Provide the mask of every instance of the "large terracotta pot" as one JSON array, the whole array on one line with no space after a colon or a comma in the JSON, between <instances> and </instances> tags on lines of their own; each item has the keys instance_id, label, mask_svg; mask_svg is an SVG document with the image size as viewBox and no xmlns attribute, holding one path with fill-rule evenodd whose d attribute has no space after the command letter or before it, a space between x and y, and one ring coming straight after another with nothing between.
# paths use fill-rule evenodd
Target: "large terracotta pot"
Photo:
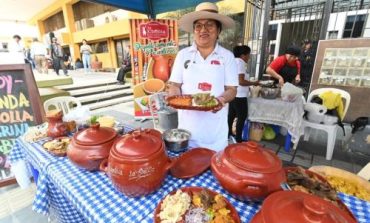
<instances>
[{"instance_id":1,"label":"large terracotta pot","mask_svg":"<svg viewBox=\"0 0 370 223\"><path fill-rule=\"evenodd\" d=\"M212 157L211 165L211 169L214 175L218 180L223 188L232 194L238 199L243 200L259 200L264 198L273 192L281 190L280 184L286 181L286 176L282 166L281 160L271 151L261 148L260 145L254 142L243 143L233 144L226 147L225 150L219 152Z\"/></svg>"},{"instance_id":2,"label":"large terracotta pot","mask_svg":"<svg viewBox=\"0 0 370 223\"><path fill-rule=\"evenodd\" d=\"M170 75L172 63L172 58L161 55L156 55L152 57L154 59L153 70L153 76L156 78L160 79L165 82L168 80Z\"/></svg>"},{"instance_id":3,"label":"large terracotta pot","mask_svg":"<svg viewBox=\"0 0 370 223\"><path fill-rule=\"evenodd\" d=\"M171 161L167 156L164 148L164 144L161 138L155 136L156 133L148 130L140 131L136 130L129 134L124 135L115 142L110 152L109 158L101 163L101 170L107 173L116 189L126 195L126 196L133 197L141 196L152 193L160 187L171 165Z\"/></svg>"},{"instance_id":4,"label":"large terracotta pot","mask_svg":"<svg viewBox=\"0 0 370 223\"><path fill-rule=\"evenodd\" d=\"M78 132L74 135L69 146L67 150L67 155L72 162L76 165L80 167L91 171L98 170L101 162L108 157L111 148L118 135L113 128L104 127L100 127L100 124L95 124L91 126L91 127Z\"/></svg>"},{"instance_id":5,"label":"large terracotta pot","mask_svg":"<svg viewBox=\"0 0 370 223\"><path fill-rule=\"evenodd\" d=\"M65 136L68 134L67 127L66 123L63 122L63 115L62 111L57 112L46 114L46 118L48 122L47 136L49 137L53 137L53 138Z\"/></svg>"},{"instance_id":6,"label":"large terracotta pot","mask_svg":"<svg viewBox=\"0 0 370 223\"><path fill-rule=\"evenodd\" d=\"M357 221L349 215L346 211L342 210L333 204L316 196L296 191L281 191L273 194L266 198L260 211L255 215L251 221L251 223L279 223L283 222L288 223L335 223L355 223Z\"/></svg>"}]
</instances>

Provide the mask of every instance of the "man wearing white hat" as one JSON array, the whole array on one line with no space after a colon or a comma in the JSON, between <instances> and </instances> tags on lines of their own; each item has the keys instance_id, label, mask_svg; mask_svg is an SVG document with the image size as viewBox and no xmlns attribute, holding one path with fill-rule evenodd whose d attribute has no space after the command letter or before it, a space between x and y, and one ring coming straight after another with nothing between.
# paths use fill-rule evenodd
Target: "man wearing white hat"
<instances>
[{"instance_id":1,"label":"man wearing white hat","mask_svg":"<svg viewBox=\"0 0 370 223\"><path fill-rule=\"evenodd\" d=\"M194 11L183 16L179 21L179 28L187 32L193 32L194 36L194 42L191 46L179 51L175 60L170 79L169 95L192 94L205 92L209 92L218 99L220 105L212 111L206 112L202 111L180 110L178 114L179 120L179 124L178 128L189 130L192 134L189 144L190 147L204 147L218 151L223 149L227 146L228 128L227 117L228 109L226 105L235 98L238 81L238 77L235 60L233 54L228 50L220 46L217 42L218 37L222 29L232 28L235 22L230 18L224 15L218 14L218 8L214 3L205 2L198 5Z\"/></svg>"}]
</instances>

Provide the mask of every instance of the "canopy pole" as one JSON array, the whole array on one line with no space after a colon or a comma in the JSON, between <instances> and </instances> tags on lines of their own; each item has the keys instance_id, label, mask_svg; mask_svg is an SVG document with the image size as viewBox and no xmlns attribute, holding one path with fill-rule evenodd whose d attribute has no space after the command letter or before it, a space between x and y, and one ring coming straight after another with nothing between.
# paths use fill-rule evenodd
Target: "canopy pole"
<instances>
[{"instance_id":1,"label":"canopy pole","mask_svg":"<svg viewBox=\"0 0 370 223\"><path fill-rule=\"evenodd\" d=\"M156 16L153 9L153 4L152 0L147 0L148 10L149 11L148 15L147 15L149 19L155 19L156 17Z\"/></svg>"}]
</instances>

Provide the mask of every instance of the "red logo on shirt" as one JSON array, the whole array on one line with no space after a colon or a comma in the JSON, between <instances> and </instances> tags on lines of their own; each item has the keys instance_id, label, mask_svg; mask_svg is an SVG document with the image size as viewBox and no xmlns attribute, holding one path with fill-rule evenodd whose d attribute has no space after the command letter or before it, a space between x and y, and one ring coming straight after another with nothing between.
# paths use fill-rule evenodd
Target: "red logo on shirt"
<instances>
[{"instance_id":1,"label":"red logo on shirt","mask_svg":"<svg viewBox=\"0 0 370 223\"><path fill-rule=\"evenodd\" d=\"M212 64L216 65L220 65L220 61L216 60L212 60L211 63Z\"/></svg>"},{"instance_id":2,"label":"red logo on shirt","mask_svg":"<svg viewBox=\"0 0 370 223\"><path fill-rule=\"evenodd\" d=\"M203 91L210 91L212 88L212 84L204 82L203 83L199 83L198 85L198 89L202 90Z\"/></svg>"}]
</instances>

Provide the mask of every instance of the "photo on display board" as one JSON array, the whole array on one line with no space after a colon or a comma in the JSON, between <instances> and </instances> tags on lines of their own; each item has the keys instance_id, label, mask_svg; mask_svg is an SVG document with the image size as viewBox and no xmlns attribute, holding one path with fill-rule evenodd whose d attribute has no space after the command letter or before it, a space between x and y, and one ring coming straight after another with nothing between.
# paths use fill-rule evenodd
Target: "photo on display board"
<instances>
[{"instance_id":1,"label":"photo on display board","mask_svg":"<svg viewBox=\"0 0 370 223\"><path fill-rule=\"evenodd\" d=\"M359 49L355 49L353 53L353 56L356 57L366 57L368 55L369 49L370 48L357 48Z\"/></svg>"},{"instance_id":2,"label":"photo on display board","mask_svg":"<svg viewBox=\"0 0 370 223\"><path fill-rule=\"evenodd\" d=\"M332 68L334 67L336 63L336 59L334 58L324 58L323 66L328 67L332 67Z\"/></svg>"},{"instance_id":3,"label":"photo on display board","mask_svg":"<svg viewBox=\"0 0 370 223\"><path fill-rule=\"evenodd\" d=\"M331 81L331 77L322 77L324 78L319 78L319 84L330 85Z\"/></svg>"},{"instance_id":4,"label":"photo on display board","mask_svg":"<svg viewBox=\"0 0 370 223\"><path fill-rule=\"evenodd\" d=\"M348 67L350 65L351 59L350 57L346 58L348 57L341 57L337 59L336 67L337 66L338 67Z\"/></svg>"},{"instance_id":5,"label":"photo on display board","mask_svg":"<svg viewBox=\"0 0 370 223\"><path fill-rule=\"evenodd\" d=\"M360 79L358 78L348 78L346 81L346 85L351 86L358 86L360 82Z\"/></svg>"},{"instance_id":6,"label":"photo on display board","mask_svg":"<svg viewBox=\"0 0 370 223\"><path fill-rule=\"evenodd\" d=\"M337 56L337 49L335 48L327 48L325 52L324 58L335 57Z\"/></svg>"},{"instance_id":7,"label":"photo on display board","mask_svg":"<svg viewBox=\"0 0 370 223\"><path fill-rule=\"evenodd\" d=\"M356 69L350 68L352 69L348 69L348 76L353 76L351 77L357 76L355 77L359 76L362 76L363 69Z\"/></svg>"},{"instance_id":8,"label":"photo on display board","mask_svg":"<svg viewBox=\"0 0 370 223\"><path fill-rule=\"evenodd\" d=\"M347 69L335 68L337 69L334 69L333 75L338 76L346 76L347 72Z\"/></svg>"},{"instance_id":9,"label":"photo on display board","mask_svg":"<svg viewBox=\"0 0 370 223\"><path fill-rule=\"evenodd\" d=\"M345 85L345 83L346 79L342 78L333 78L332 84L335 85Z\"/></svg>"},{"instance_id":10,"label":"photo on display board","mask_svg":"<svg viewBox=\"0 0 370 223\"><path fill-rule=\"evenodd\" d=\"M351 62L351 66L354 67L362 67L364 66L366 62L366 58L353 58Z\"/></svg>"}]
</instances>

